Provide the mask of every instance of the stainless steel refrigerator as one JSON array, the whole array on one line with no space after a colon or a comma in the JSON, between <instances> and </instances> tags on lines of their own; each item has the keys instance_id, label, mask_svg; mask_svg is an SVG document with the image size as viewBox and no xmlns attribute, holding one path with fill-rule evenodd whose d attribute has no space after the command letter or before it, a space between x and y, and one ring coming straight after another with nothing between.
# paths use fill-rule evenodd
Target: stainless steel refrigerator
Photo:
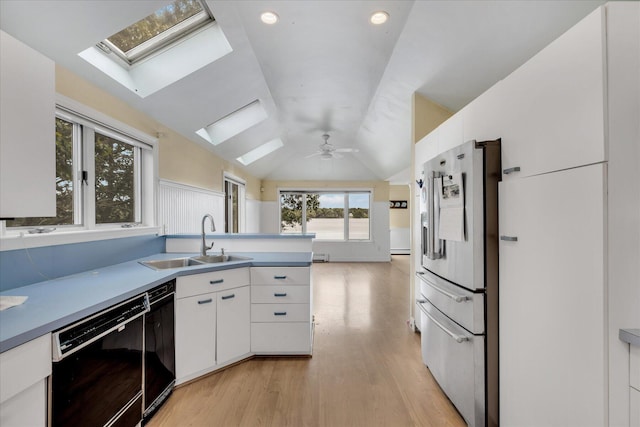
<instances>
[{"instance_id":1,"label":"stainless steel refrigerator","mask_svg":"<svg viewBox=\"0 0 640 427\"><path fill-rule=\"evenodd\" d=\"M423 195L426 202L426 210L421 213L422 232L422 268L416 273L420 280L420 294L417 302L422 312L420 328L423 360L437 381L470 427L499 426L498 359L498 183L501 178L501 159L500 140L482 142L470 141L436 157L424 165Z\"/></svg>"}]
</instances>

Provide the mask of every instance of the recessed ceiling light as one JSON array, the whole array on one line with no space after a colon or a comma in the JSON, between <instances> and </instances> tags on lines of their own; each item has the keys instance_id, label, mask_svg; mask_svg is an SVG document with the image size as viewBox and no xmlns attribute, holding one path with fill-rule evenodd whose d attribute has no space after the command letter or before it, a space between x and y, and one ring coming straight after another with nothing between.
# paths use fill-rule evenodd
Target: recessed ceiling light
<instances>
[{"instance_id":1,"label":"recessed ceiling light","mask_svg":"<svg viewBox=\"0 0 640 427\"><path fill-rule=\"evenodd\" d=\"M267 11L268 12L263 12L261 15L261 19L263 23L270 25L271 25L275 24L278 20L279 18L277 14L273 12Z\"/></svg>"},{"instance_id":2,"label":"recessed ceiling light","mask_svg":"<svg viewBox=\"0 0 640 427\"><path fill-rule=\"evenodd\" d=\"M375 12L371 15L370 22L375 25L379 25L384 23L388 20L389 16L390 15L386 12L382 11L379 11Z\"/></svg>"}]
</instances>

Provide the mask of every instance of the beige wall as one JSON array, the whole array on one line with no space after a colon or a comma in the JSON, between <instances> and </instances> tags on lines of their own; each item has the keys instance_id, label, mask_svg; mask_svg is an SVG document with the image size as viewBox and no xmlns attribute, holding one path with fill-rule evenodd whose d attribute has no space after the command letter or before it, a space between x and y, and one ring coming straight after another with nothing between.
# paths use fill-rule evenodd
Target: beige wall
<instances>
[{"instance_id":1,"label":"beige wall","mask_svg":"<svg viewBox=\"0 0 640 427\"><path fill-rule=\"evenodd\" d=\"M272 181L266 180L261 182L264 190L262 194L262 201L278 201L278 188L311 189L356 189L360 188L367 189L372 189L374 194L374 202L389 201L389 183L385 181Z\"/></svg>"},{"instance_id":2,"label":"beige wall","mask_svg":"<svg viewBox=\"0 0 640 427\"><path fill-rule=\"evenodd\" d=\"M453 115L453 112L433 102L417 93L414 92L412 100L412 139L415 144L417 142L441 124L447 119Z\"/></svg>"},{"instance_id":3,"label":"beige wall","mask_svg":"<svg viewBox=\"0 0 640 427\"><path fill-rule=\"evenodd\" d=\"M401 228L410 228L410 213L412 208L411 205L410 190L408 185L389 185L389 200L406 200L408 203L407 209L390 209L389 215L390 217L390 229Z\"/></svg>"},{"instance_id":4,"label":"beige wall","mask_svg":"<svg viewBox=\"0 0 640 427\"><path fill-rule=\"evenodd\" d=\"M160 178L211 190L223 191L223 170L247 181L246 196L250 199L260 200L260 180L252 176L245 171L227 162L204 148L166 127L145 114L135 109L119 99L100 89L61 66L56 64L56 91L60 94L70 98L154 137L158 137L159 143L159 169L158 173Z\"/></svg>"}]
</instances>

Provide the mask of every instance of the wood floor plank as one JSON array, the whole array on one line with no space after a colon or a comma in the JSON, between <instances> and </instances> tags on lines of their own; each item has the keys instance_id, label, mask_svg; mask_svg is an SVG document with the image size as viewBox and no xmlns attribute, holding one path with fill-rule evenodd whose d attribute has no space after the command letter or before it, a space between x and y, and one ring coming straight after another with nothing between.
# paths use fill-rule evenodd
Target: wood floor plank
<instances>
[{"instance_id":1,"label":"wood floor plank","mask_svg":"<svg viewBox=\"0 0 640 427\"><path fill-rule=\"evenodd\" d=\"M370 426L409 426L458 427L466 425L422 362L420 351L420 336L409 329L407 323L409 288L409 256L394 256L390 263L330 263L313 265L315 330L313 358L255 358L176 389L165 404L147 425L151 427L196 426L306 426L315 427Z\"/></svg>"}]
</instances>

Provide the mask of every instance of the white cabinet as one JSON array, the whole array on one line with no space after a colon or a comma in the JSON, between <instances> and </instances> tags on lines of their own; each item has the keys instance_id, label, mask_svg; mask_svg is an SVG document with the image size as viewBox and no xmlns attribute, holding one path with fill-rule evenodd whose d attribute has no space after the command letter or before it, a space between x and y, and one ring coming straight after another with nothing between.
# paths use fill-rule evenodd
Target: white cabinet
<instances>
[{"instance_id":1,"label":"white cabinet","mask_svg":"<svg viewBox=\"0 0 640 427\"><path fill-rule=\"evenodd\" d=\"M219 292L217 294L217 365L222 365L228 362L233 362L250 352L250 285Z\"/></svg>"},{"instance_id":2,"label":"white cabinet","mask_svg":"<svg viewBox=\"0 0 640 427\"><path fill-rule=\"evenodd\" d=\"M640 391L632 388L631 390L630 403L630 427L640 427Z\"/></svg>"},{"instance_id":3,"label":"white cabinet","mask_svg":"<svg viewBox=\"0 0 640 427\"><path fill-rule=\"evenodd\" d=\"M4 32L0 31L0 99L0 218L35 216L56 216L55 111L55 65L53 61Z\"/></svg>"},{"instance_id":4,"label":"white cabinet","mask_svg":"<svg viewBox=\"0 0 640 427\"><path fill-rule=\"evenodd\" d=\"M176 304L176 372L177 382L194 378L205 371L214 368L216 361L215 357L216 345L216 293L208 293L191 297L177 299Z\"/></svg>"},{"instance_id":5,"label":"white cabinet","mask_svg":"<svg viewBox=\"0 0 640 427\"><path fill-rule=\"evenodd\" d=\"M251 348L252 352L259 354L311 354L313 326L312 319L312 306L311 267L251 267L251 274Z\"/></svg>"},{"instance_id":6,"label":"white cabinet","mask_svg":"<svg viewBox=\"0 0 640 427\"><path fill-rule=\"evenodd\" d=\"M605 225L605 165L597 164L554 173L503 182L499 184L500 235L518 241L500 241L500 419L503 426L570 426L607 425L606 325L604 274Z\"/></svg>"},{"instance_id":7,"label":"white cabinet","mask_svg":"<svg viewBox=\"0 0 640 427\"><path fill-rule=\"evenodd\" d=\"M51 373L51 336L48 334L0 354L0 426L23 426L27 427L46 426L47 422L47 394L46 379Z\"/></svg>"},{"instance_id":8,"label":"white cabinet","mask_svg":"<svg viewBox=\"0 0 640 427\"><path fill-rule=\"evenodd\" d=\"M630 346L630 427L640 427L640 347L636 346Z\"/></svg>"},{"instance_id":9,"label":"white cabinet","mask_svg":"<svg viewBox=\"0 0 640 427\"><path fill-rule=\"evenodd\" d=\"M234 361L250 352L250 323L249 268L238 268L180 277L176 281L176 383L180 384L212 371L230 361Z\"/></svg>"},{"instance_id":10,"label":"white cabinet","mask_svg":"<svg viewBox=\"0 0 640 427\"><path fill-rule=\"evenodd\" d=\"M504 95L499 106L501 128L503 169L520 168L520 172L503 177L508 180L515 176L527 176L605 161L605 87L604 8L599 8L528 61L501 82L499 89Z\"/></svg>"}]
</instances>

